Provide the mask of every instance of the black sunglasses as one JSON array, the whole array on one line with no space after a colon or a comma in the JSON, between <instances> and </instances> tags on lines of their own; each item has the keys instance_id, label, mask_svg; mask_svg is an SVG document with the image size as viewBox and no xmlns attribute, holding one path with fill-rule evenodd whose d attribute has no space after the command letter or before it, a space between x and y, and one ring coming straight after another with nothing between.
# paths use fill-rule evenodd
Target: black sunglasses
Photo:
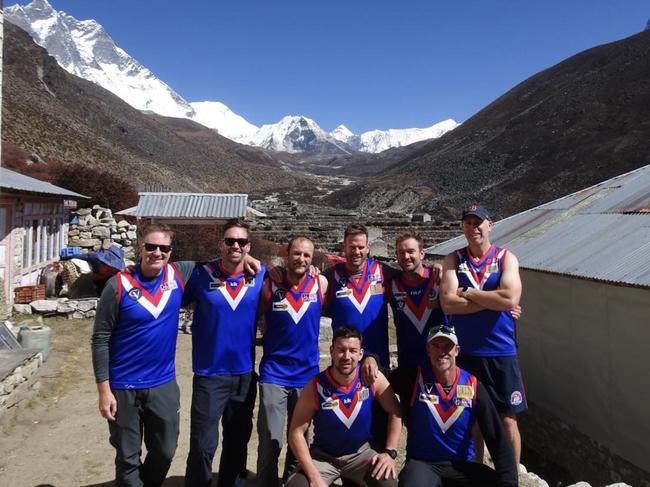
<instances>
[{"instance_id":1,"label":"black sunglasses","mask_svg":"<svg viewBox=\"0 0 650 487\"><path fill-rule=\"evenodd\" d=\"M160 249L160 252L164 253L168 253L172 250L172 246L170 245L165 245L149 243L144 243L144 247L146 251L150 252L154 252L156 249Z\"/></svg>"},{"instance_id":2,"label":"black sunglasses","mask_svg":"<svg viewBox=\"0 0 650 487\"><path fill-rule=\"evenodd\" d=\"M246 246L249 242L250 241L246 238L224 238L223 240L226 245L227 246L231 247L232 246L236 243L241 247L242 247Z\"/></svg>"}]
</instances>

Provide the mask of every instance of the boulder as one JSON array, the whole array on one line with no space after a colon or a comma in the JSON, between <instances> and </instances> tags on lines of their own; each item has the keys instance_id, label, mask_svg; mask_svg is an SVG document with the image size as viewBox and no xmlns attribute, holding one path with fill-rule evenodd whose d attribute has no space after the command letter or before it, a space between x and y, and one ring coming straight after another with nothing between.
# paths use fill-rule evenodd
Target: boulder
<instances>
[{"instance_id":1,"label":"boulder","mask_svg":"<svg viewBox=\"0 0 650 487\"><path fill-rule=\"evenodd\" d=\"M137 235L135 231L133 231L129 230L127 233L127 238L130 240L135 240L137 239Z\"/></svg>"},{"instance_id":2,"label":"boulder","mask_svg":"<svg viewBox=\"0 0 650 487\"><path fill-rule=\"evenodd\" d=\"M89 248L97 246L98 248L101 247L101 241L97 239L91 239L93 238L89 239L79 239L76 243L77 246Z\"/></svg>"},{"instance_id":3,"label":"boulder","mask_svg":"<svg viewBox=\"0 0 650 487\"><path fill-rule=\"evenodd\" d=\"M13 306L13 310L15 313L22 314L32 314L32 308L30 304L14 304Z\"/></svg>"},{"instance_id":4,"label":"boulder","mask_svg":"<svg viewBox=\"0 0 650 487\"><path fill-rule=\"evenodd\" d=\"M96 308L97 300L82 300L84 301L79 301L78 304L77 309L82 312L87 312Z\"/></svg>"},{"instance_id":5,"label":"boulder","mask_svg":"<svg viewBox=\"0 0 650 487\"><path fill-rule=\"evenodd\" d=\"M125 220L120 220L122 221L117 222L117 226L120 228L127 228L129 227L129 223Z\"/></svg>"},{"instance_id":6,"label":"boulder","mask_svg":"<svg viewBox=\"0 0 650 487\"><path fill-rule=\"evenodd\" d=\"M99 239L106 239L110 238L110 230L107 228L103 226L97 226L93 228L92 233L93 237L95 237Z\"/></svg>"},{"instance_id":7,"label":"boulder","mask_svg":"<svg viewBox=\"0 0 650 487\"><path fill-rule=\"evenodd\" d=\"M82 239L91 239L92 237L92 233L90 232L79 232L79 237Z\"/></svg>"},{"instance_id":8,"label":"boulder","mask_svg":"<svg viewBox=\"0 0 650 487\"><path fill-rule=\"evenodd\" d=\"M57 313L64 314L70 313L74 311L76 309L69 303L58 303L56 309Z\"/></svg>"},{"instance_id":9,"label":"boulder","mask_svg":"<svg viewBox=\"0 0 650 487\"><path fill-rule=\"evenodd\" d=\"M52 313L57 311L58 303L53 300L37 300L30 303L30 305L34 312L41 313Z\"/></svg>"},{"instance_id":10,"label":"boulder","mask_svg":"<svg viewBox=\"0 0 650 487\"><path fill-rule=\"evenodd\" d=\"M81 208L76 211L76 214L79 216L83 216L90 215L91 213L91 209L87 208Z\"/></svg>"}]
</instances>

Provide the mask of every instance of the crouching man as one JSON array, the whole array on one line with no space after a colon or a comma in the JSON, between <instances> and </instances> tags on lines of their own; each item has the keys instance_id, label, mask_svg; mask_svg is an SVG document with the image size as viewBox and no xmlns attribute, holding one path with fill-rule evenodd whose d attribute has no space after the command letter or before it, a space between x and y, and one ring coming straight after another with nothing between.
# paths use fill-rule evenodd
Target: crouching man
<instances>
[{"instance_id":1,"label":"crouching man","mask_svg":"<svg viewBox=\"0 0 650 487\"><path fill-rule=\"evenodd\" d=\"M407 444L407 463L400 474L399 485L406 487L435 487L457 485L478 486L518 486L518 475L514 456L498 414L484 386L472 375L456 366L456 359L460 350L454 328L446 325L430 328L427 339L428 363L415 369L398 369L391 374L391 381L402 398L403 415L408 429ZM471 461L474 456L474 450L472 430L477 421L495 464L495 470L485 465Z\"/></svg>"},{"instance_id":2,"label":"crouching man","mask_svg":"<svg viewBox=\"0 0 650 487\"><path fill-rule=\"evenodd\" d=\"M385 376L379 373L374 385L364 386L360 381L360 369L359 362L363 355L361 335L357 329L345 325L335 329L330 350L332 365L316 376L308 383L295 408L289 431L289 443L300 465L300 470L289 479L288 487L328 486L340 478L371 486L397 486L395 461L401 426L401 421L397 399ZM374 400L378 401L389 416L387 437L384 451L378 452L372 449L367 442L371 439L372 405ZM310 448L307 444L305 434L312 419L314 424L314 439Z\"/></svg>"}]
</instances>

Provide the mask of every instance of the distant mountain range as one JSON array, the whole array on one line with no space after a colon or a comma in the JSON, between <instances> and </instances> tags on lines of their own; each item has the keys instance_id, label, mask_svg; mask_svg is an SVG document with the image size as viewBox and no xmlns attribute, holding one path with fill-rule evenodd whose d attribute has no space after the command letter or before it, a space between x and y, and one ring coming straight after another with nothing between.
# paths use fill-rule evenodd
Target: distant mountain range
<instances>
[{"instance_id":1,"label":"distant mountain range","mask_svg":"<svg viewBox=\"0 0 650 487\"><path fill-rule=\"evenodd\" d=\"M235 141L272 150L294 153L323 154L348 154L354 152L366 152L375 153L427 139L436 138L456 127L458 123L450 119L426 128L376 130L355 135L342 125L329 134L323 130L311 119L301 116L285 117L277 123L257 127L229 109L224 103L214 101L188 102L149 70L116 45L104 28L94 20L78 20L64 12L54 10L46 0L34 0L27 6L15 5L5 8L5 18L28 32L37 43L48 51L64 69L70 73L97 84L110 91L137 109L169 117L188 118L218 131L222 135Z\"/></svg>"},{"instance_id":2,"label":"distant mountain range","mask_svg":"<svg viewBox=\"0 0 650 487\"><path fill-rule=\"evenodd\" d=\"M328 196L331 203L364 211L403 211L416 208L452 215L470 201L481 201L490 207L495 217L504 217L549 201L650 163L650 29L627 38L586 50L534 75L513 88L442 138L379 154L369 154L360 162L358 156L342 163L340 158L329 162L334 174L368 174L369 178Z\"/></svg>"}]
</instances>

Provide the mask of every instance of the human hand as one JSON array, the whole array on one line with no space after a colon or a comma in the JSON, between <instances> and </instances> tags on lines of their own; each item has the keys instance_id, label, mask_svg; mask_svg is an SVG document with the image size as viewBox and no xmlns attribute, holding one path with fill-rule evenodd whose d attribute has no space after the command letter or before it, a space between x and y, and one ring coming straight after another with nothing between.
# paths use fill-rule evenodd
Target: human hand
<instances>
[{"instance_id":1,"label":"human hand","mask_svg":"<svg viewBox=\"0 0 650 487\"><path fill-rule=\"evenodd\" d=\"M110 389L99 392L99 410L102 417L110 421L115 421L115 417L117 410L117 403L114 395Z\"/></svg>"},{"instance_id":2,"label":"human hand","mask_svg":"<svg viewBox=\"0 0 650 487\"><path fill-rule=\"evenodd\" d=\"M431 272L433 273L434 279L435 284L440 285L442 274L443 268L441 264L437 262L433 264L431 268Z\"/></svg>"},{"instance_id":3,"label":"human hand","mask_svg":"<svg viewBox=\"0 0 650 487\"><path fill-rule=\"evenodd\" d=\"M261 262L248 254L245 254L243 261L244 269L248 274L257 275L261 268Z\"/></svg>"},{"instance_id":4,"label":"human hand","mask_svg":"<svg viewBox=\"0 0 650 487\"><path fill-rule=\"evenodd\" d=\"M512 316L514 320L519 320L522 314L522 309L520 305L516 305L512 310L510 310Z\"/></svg>"},{"instance_id":5,"label":"human hand","mask_svg":"<svg viewBox=\"0 0 650 487\"><path fill-rule=\"evenodd\" d=\"M374 357L368 356L363 359L361 365L361 381L364 385L369 386L373 384L377 378L379 373L379 369L378 364Z\"/></svg>"},{"instance_id":6,"label":"human hand","mask_svg":"<svg viewBox=\"0 0 650 487\"><path fill-rule=\"evenodd\" d=\"M396 472L395 461L386 453L381 453L373 456L371 460L372 469L371 476L378 480L396 478Z\"/></svg>"},{"instance_id":7,"label":"human hand","mask_svg":"<svg viewBox=\"0 0 650 487\"><path fill-rule=\"evenodd\" d=\"M312 265L310 265L309 268L309 275L313 277L320 275L320 270L319 268Z\"/></svg>"}]
</instances>

